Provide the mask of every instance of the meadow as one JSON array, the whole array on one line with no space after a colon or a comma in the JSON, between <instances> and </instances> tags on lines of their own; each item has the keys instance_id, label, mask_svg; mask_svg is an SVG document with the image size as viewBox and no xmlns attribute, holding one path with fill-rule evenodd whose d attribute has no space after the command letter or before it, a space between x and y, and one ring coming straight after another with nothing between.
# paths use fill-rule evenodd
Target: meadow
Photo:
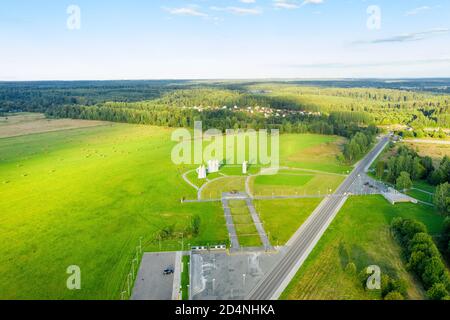
<instances>
[{"instance_id":1,"label":"meadow","mask_svg":"<svg viewBox=\"0 0 450 320\"><path fill-rule=\"evenodd\" d=\"M341 137L310 134L303 134L301 139L298 139L298 135L292 134L285 134L280 142L280 151L281 165L283 166L306 169L317 170L333 173L346 174L351 170L351 166L342 163L336 158L342 153L342 145L345 143L346 139Z\"/></svg>"},{"instance_id":2,"label":"meadow","mask_svg":"<svg viewBox=\"0 0 450 320\"><path fill-rule=\"evenodd\" d=\"M442 144L424 143L412 142L404 139L404 144L410 147L414 150L421 156L428 156L433 159L433 163L437 168L440 162L444 156L450 157L450 144Z\"/></svg>"},{"instance_id":3,"label":"meadow","mask_svg":"<svg viewBox=\"0 0 450 320\"><path fill-rule=\"evenodd\" d=\"M254 201L255 208L259 214L262 223L272 245L278 246L280 245L284 245L297 230L307 219L322 200L322 198L307 198L303 199L294 199L272 200L258 200Z\"/></svg>"},{"instance_id":4,"label":"meadow","mask_svg":"<svg viewBox=\"0 0 450 320\"><path fill-rule=\"evenodd\" d=\"M119 299L137 244L142 237L143 251L181 250L181 240L185 246L229 243L221 203L181 203L182 197L195 198L198 192L182 179L182 174L196 167L173 164L170 159L171 150L175 143L170 140L172 129L140 125L108 124L106 125L30 134L0 139L0 299ZM281 143L287 149L282 151L282 163L296 164L294 159L299 159L308 167L343 172L346 168L335 157L327 156L322 168L311 156L315 148L339 150L340 138L318 135L281 135ZM71 265L79 265L82 275L82 289L74 291L66 289L66 268ZM201 222L199 235L189 235L188 228L194 215L200 216ZM243 177L236 176L237 180L227 185L229 189L242 188ZM171 230L172 238L160 238L161 230ZM225 174L236 174L236 168L225 168ZM302 160L301 150L305 150L310 155ZM222 192L224 184L218 184L215 192ZM314 209L312 204L307 210Z\"/></svg>"},{"instance_id":5,"label":"meadow","mask_svg":"<svg viewBox=\"0 0 450 320\"><path fill-rule=\"evenodd\" d=\"M87 128L1 139L0 190L0 261L0 299L117 299L136 247L142 236L144 250L159 250L160 244L154 241L156 235L161 229L173 226L175 233L183 232L194 214L201 216L201 228L198 236L188 240L191 244L224 243L228 240L222 209L219 203L181 205L180 198L185 195L192 195L193 191L181 178L181 170L170 162L171 141L169 129L144 126L114 125L106 127ZM80 266L82 274L82 290L72 292L66 288L66 268L74 264ZM180 247L177 241L162 241L162 250L169 250Z\"/></svg>"},{"instance_id":6,"label":"meadow","mask_svg":"<svg viewBox=\"0 0 450 320\"><path fill-rule=\"evenodd\" d=\"M370 291L365 289L358 275L370 265L377 265L381 268L381 272L387 274L393 278L402 278L407 284L408 299L424 299L424 293L419 282L406 269L401 253L401 249L390 231L390 222L396 217L416 219L424 223L431 235L437 235L441 230L443 218L435 213L434 209L425 205L401 204L393 206L380 196L350 197L346 203L282 295L281 299L301 300L306 299L318 300L323 299L341 300L380 299L381 295L379 290ZM346 267L350 262L356 265L356 273L347 272Z\"/></svg>"},{"instance_id":7,"label":"meadow","mask_svg":"<svg viewBox=\"0 0 450 320\"><path fill-rule=\"evenodd\" d=\"M251 178L250 185L252 191L255 196L290 195L291 196L300 195L323 195L328 194L335 190L342 182L345 178L344 176L327 174L293 171L289 173L282 173L271 176L265 176L265 175L253 177Z\"/></svg>"}]
</instances>

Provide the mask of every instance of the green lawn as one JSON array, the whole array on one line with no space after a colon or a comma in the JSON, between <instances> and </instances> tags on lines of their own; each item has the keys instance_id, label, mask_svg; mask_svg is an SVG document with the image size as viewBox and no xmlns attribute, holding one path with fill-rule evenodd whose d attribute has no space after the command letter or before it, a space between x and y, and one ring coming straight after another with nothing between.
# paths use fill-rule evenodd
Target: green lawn
<instances>
[{"instance_id":1,"label":"green lawn","mask_svg":"<svg viewBox=\"0 0 450 320\"><path fill-rule=\"evenodd\" d=\"M413 181L413 187L423 190L427 192L434 193L436 189L436 187L429 184L428 182L422 180L420 181Z\"/></svg>"},{"instance_id":2,"label":"green lawn","mask_svg":"<svg viewBox=\"0 0 450 320\"><path fill-rule=\"evenodd\" d=\"M306 220L322 200L318 198L314 198L310 199L266 200L260 200L254 201L255 207L260 217L266 232L269 236L272 245L284 245L297 230Z\"/></svg>"},{"instance_id":3,"label":"green lawn","mask_svg":"<svg viewBox=\"0 0 450 320\"><path fill-rule=\"evenodd\" d=\"M115 125L108 127L96 127L0 139L0 280L0 299L118 299L139 238L143 237L143 250L159 250L159 244L151 241L162 228L173 225L177 234L183 232L195 213L201 216L200 235L195 238L184 237L185 243L197 244L216 243L226 243L228 238L222 209L219 203L194 204L184 205L180 203L181 196L195 197L195 191L181 179L181 174L187 170L175 167L170 160L170 154L173 144L170 140L170 130L162 128L127 125ZM71 291L66 288L66 268L71 265L80 265L82 276L82 290ZM162 250L181 249L179 239L172 239L161 243Z\"/></svg>"},{"instance_id":4,"label":"green lawn","mask_svg":"<svg viewBox=\"0 0 450 320\"><path fill-rule=\"evenodd\" d=\"M257 247L262 245L260 238L255 225L249 211L245 201L239 200L229 200L229 205L231 213L240 245L246 247Z\"/></svg>"},{"instance_id":5,"label":"green lawn","mask_svg":"<svg viewBox=\"0 0 450 320\"><path fill-rule=\"evenodd\" d=\"M190 269L189 270L190 264L189 266L190 260L190 255L186 255L182 257L182 259L183 271L181 275L181 280L182 300L189 300L189 289L188 287L190 279L189 275Z\"/></svg>"},{"instance_id":6,"label":"green lawn","mask_svg":"<svg viewBox=\"0 0 450 320\"><path fill-rule=\"evenodd\" d=\"M291 174L285 173L268 176L262 176L252 177L250 183L250 188L255 196L289 195L321 195L330 193L330 188L332 192L342 183L345 177L340 175L318 174L311 173L305 174L301 174L291 170Z\"/></svg>"},{"instance_id":7,"label":"green lawn","mask_svg":"<svg viewBox=\"0 0 450 320\"><path fill-rule=\"evenodd\" d=\"M241 176L228 176L212 181L206 185L202 191L201 195L202 199L221 199L222 193L226 192L239 191L245 191L245 177Z\"/></svg>"},{"instance_id":8,"label":"green lawn","mask_svg":"<svg viewBox=\"0 0 450 320\"><path fill-rule=\"evenodd\" d=\"M289 174L279 174L272 176L268 175L264 175L256 177L255 183L261 185L273 185L280 186L278 185L291 186L302 186L309 182L314 178L314 174L299 174L295 175Z\"/></svg>"},{"instance_id":9,"label":"green lawn","mask_svg":"<svg viewBox=\"0 0 450 320\"><path fill-rule=\"evenodd\" d=\"M415 189L411 189L406 192L409 196L410 196L418 200L430 203L433 203L433 195L428 194L430 193L423 192L420 190Z\"/></svg>"},{"instance_id":10,"label":"green lawn","mask_svg":"<svg viewBox=\"0 0 450 320\"><path fill-rule=\"evenodd\" d=\"M423 205L405 204L391 205L380 196L368 196L364 197L351 197L345 205L305 262L281 297L283 299L380 299L380 291L365 291L357 275L370 265L379 265L382 271L394 277L400 277L408 283L408 294L410 299L422 299L424 295L420 285L406 269L405 264L401 257L401 249L390 232L389 226L392 219L399 216L416 219L426 224L431 234L436 234L440 232L443 218L435 213L433 209ZM357 274L350 274L344 270L349 262L353 262L357 267Z\"/></svg>"}]
</instances>

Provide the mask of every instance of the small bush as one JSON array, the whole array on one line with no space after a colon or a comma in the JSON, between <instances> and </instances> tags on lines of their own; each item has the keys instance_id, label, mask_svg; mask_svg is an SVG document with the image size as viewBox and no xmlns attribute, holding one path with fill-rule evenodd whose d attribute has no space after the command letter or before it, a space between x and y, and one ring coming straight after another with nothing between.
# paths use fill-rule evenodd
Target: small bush
<instances>
[{"instance_id":1,"label":"small bush","mask_svg":"<svg viewBox=\"0 0 450 320\"><path fill-rule=\"evenodd\" d=\"M396 291L392 291L384 297L384 300L404 300L404 296L399 292Z\"/></svg>"},{"instance_id":2,"label":"small bush","mask_svg":"<svg viewBox=\"0 0 450 320\"><path fill-rule=\"evenodd\" d=\"M346 266L345 271L347 274L352 275L356 274L357 269L355 264L353 262L349 262Z\"/></svg>"}]
</instances>

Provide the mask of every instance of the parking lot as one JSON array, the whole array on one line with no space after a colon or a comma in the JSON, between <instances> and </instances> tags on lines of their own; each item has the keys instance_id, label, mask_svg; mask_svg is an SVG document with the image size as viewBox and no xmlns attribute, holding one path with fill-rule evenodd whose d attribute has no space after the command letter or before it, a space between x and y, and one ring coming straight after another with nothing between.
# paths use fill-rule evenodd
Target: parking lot
<instances>
[{"instance_id":1,"label":"parking lot","mask_svg":"<svg viewBox=\"0 0 450 320\"><path fill-rule=\"evenodd\" d=\"M161 252L157 253L145 253L143 256L136 280L131 299L134 300L169 300L173 299L173 287L176 291L180 286L180 269L181 254L176 252ZM174 273L168 275L164 275L163 270L169 267L174 268Z\"/></svg>"},{"instance_id":2,"label":"parking lot","mask_svg":"<svg viewBox=\"0 0 450 320\"><path fill-rule=\"evenodd\" d=\"M191 256L191 296L192 300L244 300L250 291L275 264L283 253L284 249L276 253L254 252L242 252L230 255L226 251L207 252L193 252Z\"/></svg>"}]
</instances>

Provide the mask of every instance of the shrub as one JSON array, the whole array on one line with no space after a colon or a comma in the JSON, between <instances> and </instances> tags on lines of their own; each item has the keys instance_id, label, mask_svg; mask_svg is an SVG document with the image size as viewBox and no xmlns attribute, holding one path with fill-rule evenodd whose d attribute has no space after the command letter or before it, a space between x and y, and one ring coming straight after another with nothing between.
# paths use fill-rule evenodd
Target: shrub
<instances>
[{"instance_id":1,"label":"shrub","mask_svg":"<svg viewBox=\"0 0 450 320\"><path fill-rule=\"evenodd\" d=\"M384 297L384 300L404 300L404 298L402 294L396 291L393 291L391 292Z\"/></svg>"},{"instance_id":2,"label":"shrub","mask_svg":"<svg viewBox=\"0 0 450 320\"><path fill-rule=\"evenodd\" d=\"M440 283L435 283L427 292L427 297L432 300L448 300L449 297L448 294L447 290L444 284Z\"/></svg>"},{"instance_id":3,"label":"shrub","mask_svg":"<svg viewBox=\"0 0 450 320\"><path fill-rule=\"evenodd\" d=\"M199 234L200 230L201 219L199 215L194 215L192 218L191 224L192 232L193 235L196 236Z\"/></svg>"},{"instance_id":4,"label":"shrub","mask_svg":"<svg viewBox=\"0 0 450 320\"><path fill-rule=\"evenodd\" d=\"M349 262L346 266L345 271L347 274L352 275L356 274L357 269L355 264L353 262Z\"/></svg>"}]
</instances>

